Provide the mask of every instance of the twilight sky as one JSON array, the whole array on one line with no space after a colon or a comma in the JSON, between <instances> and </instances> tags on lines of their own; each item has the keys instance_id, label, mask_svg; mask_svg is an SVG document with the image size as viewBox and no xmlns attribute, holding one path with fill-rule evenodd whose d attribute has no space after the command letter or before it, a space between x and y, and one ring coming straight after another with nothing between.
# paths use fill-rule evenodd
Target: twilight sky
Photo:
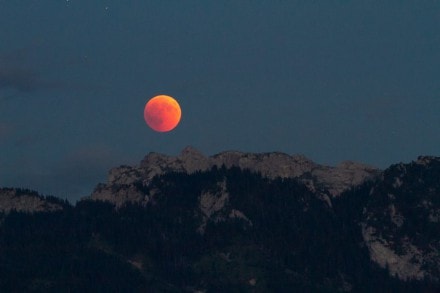
<instances>
[{"instance_id":1,"label":"twilight sky","mask_svg":"<svg viewBox=\"0 0 440 293\"><path fill-rule=\"evenodd\" d=\"M209 155L226 150L261 152L280 151L291 154L302 154L319 163L333 165L345 160L354 160L381 167L397 162L414 160L418 155L440 155L440 1L281 1L229 1L62 0L0 0L0 186L26 187L74 201L90 193L96 183L105 181L109 168L123 164L136 164L150 151L176 155L189 144ZM157 94L168 94L176 98L182 106L182 123L171 133L155 133L147 127L143 119L143 108L148 99Z\"/></svg>"}]
</instances>

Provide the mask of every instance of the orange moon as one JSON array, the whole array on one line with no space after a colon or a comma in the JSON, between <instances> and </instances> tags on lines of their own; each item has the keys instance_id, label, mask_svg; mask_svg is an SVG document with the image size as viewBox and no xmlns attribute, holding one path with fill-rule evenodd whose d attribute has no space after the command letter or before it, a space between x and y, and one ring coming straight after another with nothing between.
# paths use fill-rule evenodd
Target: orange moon
<instances>
[{"instance_id":1,"label":"orange moon","mask_svg":"<svg viewBox=\"0 0 440 293\"><path fill-rule=\"evenodd\" d=\"M154 130L158 132L167 132L172 130L179 124L181 117L181 110L180 106L177 101L173 98L169 96L165 95L159 95L150 99L146 104L144 110L144 118L148 126Z\"/></svg>"}]
</instances>

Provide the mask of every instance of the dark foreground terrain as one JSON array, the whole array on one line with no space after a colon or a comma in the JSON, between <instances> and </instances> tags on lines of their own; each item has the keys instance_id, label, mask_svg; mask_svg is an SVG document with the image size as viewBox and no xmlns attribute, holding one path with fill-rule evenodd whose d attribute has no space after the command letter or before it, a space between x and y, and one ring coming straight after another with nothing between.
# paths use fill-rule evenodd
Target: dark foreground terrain
<instances>
[{"instance_id":1,"label":"dark foreground terrain","mask_svg":"<svg viewBox=\"0 0 440 293\"><path fill-rule=\"evenodd\" d=\"M53 197L44 197L28 190L12 189L1 189L3 211L0 215L0 292L223 292L440 292L440 159L423 157L414 163L393 165L376 177L333 197L324 189L312 188L302 181L294 178L268 178L257 172L236 167L214 166L207 170L189 173L171 171L154 177L146 183L138 182L110 187L116 195L122 189L134 188L144 196L142 201L127 201L122 205L90 198L78 202L75 206ZM31 200L41 208L35 210L23 208L22 204Z\"/></svg>"}]
</instances>

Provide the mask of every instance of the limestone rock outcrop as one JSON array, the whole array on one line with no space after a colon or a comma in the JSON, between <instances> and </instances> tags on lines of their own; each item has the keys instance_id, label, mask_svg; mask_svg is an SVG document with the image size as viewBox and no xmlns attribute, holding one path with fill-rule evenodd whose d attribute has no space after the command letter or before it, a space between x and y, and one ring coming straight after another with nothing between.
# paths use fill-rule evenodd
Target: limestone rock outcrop
<instances>
[{"instance_id":1,"label":"limestone rock outcrop","mask_svg":"<svg viewBox=\"0 0 440 293\"><path fill-rule=\"evenodd\" d=\"M325 197L334 197L339 195L343 192L368 180L372 180L380 174L380 170L367 165L351 162L344 162L335 167L320 165L301 155L290 155L280 152L258 153L249 153L234 151L227 151L211 156L206 156L192 147L187 147L177 156L170 156L153 152L148 154L137 166L121 166L110 170L107 183L98 185L90 198L109 201L113 202L119 206L127 200L142 202L147 200L140 187L147 186L154 176L170 172L181 172L192 173L196 171L205 171L215 166L219 167L224 166L228 168L237 167L257 172L268 178L296 178L308 185L311 190L318 191Z\"/></svg>"},{"instance_id":2,"label":"limestone rock outcrop","mask_svg":"<svg viewBox=\"0 0 440 293\"><path fill-rule=\"evenodd\" d=\"M363 210L362 235L365 243L369 251L371 260L384 268L388 268L390 274L394 275L403 280L414 279L418 280L427 279L440 280L440 222L438 221L440 214L440 158L424 156L408 164L401 163L392 166L385 170L379 181L370 188L368 205Z\"/></svg>"}]
</instances>

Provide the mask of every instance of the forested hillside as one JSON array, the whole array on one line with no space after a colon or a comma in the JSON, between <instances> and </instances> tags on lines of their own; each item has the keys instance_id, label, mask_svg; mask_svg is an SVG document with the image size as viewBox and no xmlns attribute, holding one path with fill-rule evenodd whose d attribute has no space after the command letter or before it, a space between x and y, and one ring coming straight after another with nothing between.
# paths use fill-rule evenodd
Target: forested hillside
<instances>
[{"instance_id":1,"label":"forested hillside","mask_svg":"<svg viewBox=\"0 0 440 293\"><path fill-rule=\"evenodd\" d=\"M317 196L302 183L294 179L269 179L248 170L214 167L208 171L199 171L192 174L173 172L154 177L150 184L141 188L149 199L146 204L128 202L118 209L112 203L90 200L79 201L76 206L64 205L63 210L29 213L12 211L2 214L0 228L0 292L23 291L85 291L194 292L198 290L209 292L289 292L295 291L316 292L434 292L440 288L438 281L428 278L406 281L390 276L389 272L370 259L369 250L364 240L361 225L365 219L365 208L377 203L371 201L370 190L378 182L368 182L332 200L331 205ZM428 234L432 238L439 235Z\"/></svg>"}]
</instances>

